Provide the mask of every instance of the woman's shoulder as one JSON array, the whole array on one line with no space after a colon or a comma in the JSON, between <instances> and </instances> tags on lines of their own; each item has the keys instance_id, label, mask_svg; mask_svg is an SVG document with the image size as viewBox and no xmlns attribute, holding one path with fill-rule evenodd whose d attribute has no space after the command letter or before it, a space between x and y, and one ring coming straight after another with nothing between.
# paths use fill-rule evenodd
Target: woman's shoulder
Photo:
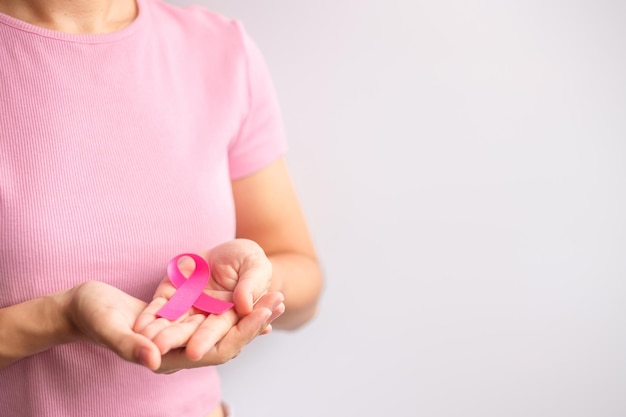
<instances>
[{"instance_id":1,"label":"woman's shoulder","mask_svg":"<svg viewBox=\"0 0 626 417\"><path fill-rule=\"evenodd\" d=\"M188 33L195 33L214 36L227 37L239 41L241 37L243 29L241 23L237 20L219 13L211 10L204 6L199 4L193 4L181 6L170 3L163 0L142 0L149 5L149 8L151 13L155 19L155 23L161 26L174 26Z\"/></svg>"}]
</instances>

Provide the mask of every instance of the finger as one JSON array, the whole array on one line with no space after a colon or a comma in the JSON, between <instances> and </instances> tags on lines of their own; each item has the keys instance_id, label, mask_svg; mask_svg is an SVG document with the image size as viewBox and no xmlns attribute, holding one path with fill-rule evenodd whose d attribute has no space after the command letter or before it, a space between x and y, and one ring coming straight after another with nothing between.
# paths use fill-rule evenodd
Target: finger
<instances>
[{"instance_id":1,"label":"finger","mask_svg":"<svg viewBox=\"0 0 626 417\"><path fill-rule=\"evenodd\" d=\"M218 315L213 314L206 317L189 340L186 347L186 353L189 358L194 361L198 361L221 339L234 327L238 320L238 316L232 311L228 311Z\"/></svg>"},{"instance_id":2,"label":"finger","mask_svg":"<svg viewBox=\"0 0 626 417\"><path fill-rule=\"evenodd\" d=\"M137 332L152 340L165 330L171 327L176 326L187 321L192 315L193 310L189 310L177 319L175 321L171 321L165 318L159 317L154 313L148 312L141 313L149 318L142 318L142 324L145 326Z\"/></svg>"},{"instance_id":3,"label":"finger","mask_svg":"<svg viewBox=\"0 0 626 417\"><path fill-rule=\"evenodd\" d=\"M271 324L268 324L265 329L259 334L261 335L265 335L270 334L273 329Z\"/></svg>"},{"instance_id":4,"label":"finger","mask_svg":"<svg viewBox=\"0 0 626 417\"><path fill-rule=\"evenodd\" d=\"M161 355L156 345L150 340L144 336L134 332L128 326L128 324L111 322L106 326L102 326L99 335L99 341L125 360L143 365L152 370L158 369L161 363Z\"/></svg>"},{"instance_id":5,"label":"finger","mask_svg":"<svg viewBox=\"0 0 626 417\"><path fill-rule=\"evenodd\" d=\"M259 308L267 308L273 311L277 307L284 302L284 297L282 293L277 291L275 291L265 294L261 297L259 299L254 305L254 309Z\"/></svg>"},{"instance_id":6,"label":"finger","mask_svg":"<svg viewBox=\"0 0 626 417\"><path fill-rule=\"evenodd\" d=\"M280 306L273 310L272 314L268 320L267 321L265 326L261 332L260 335L266 335L272 332L273 328L271 323L277 318L283 314L285 310L285 306L281 302Z\"/></svg>"},{"instance_id":7,"label":"finger","mask_svg":"<svg viewBox=\"0 0 626 417\"><path fill-rule=\"evenodd\" d=\"M272 314L267 323L268 326L276 319L282 315L285 311L285 305L282 303L274 309L272 310Z\"/></svg>"},{"instance_id":8,"label":"finger","mask_svg":"<svg viewBox=\"0 0 626 417\"><path fill-rule=\"evenodd\" d=\"M239 321L226 335L226 336L215 345L202 357L200 361L191 360L189 356L189 344L184 352L181 350L173 350L162 357L162 363L158 372L163 373L169 373L177 370L191 368L206 366L219 365L228 361L239 355L243 348L259 334L264 323L271 315L271 311L265 308L256 309L250 314Z\"/></svg>"},{"instance_id":9,"label":"finger","mask_svg":"<svg viewBox=\"0 0 626 417\"><path fill-rule=\"evenodd\" d=\"M245 239L236 239L213 248L208 255L209 264L211 265L212 275L216 282L226 289L233 291L235 308L240 315L245 315L252 311L252 307L257 298L268 290L272 275L272 265L262 248L255 242Z\"/></svg>"},{"instance_id":10,"label":"finger","mask_svg":"<svg viewBox=\"0 0 626 417\"><path fill-rule=\"evenodd\" d=\"M168 374L176 372L183 369L189 369L197 367L201 367L195 362L190 361L186 354L185 349L181 349L172 350L162 357L161 365L156 372L160 374Z\"/></svg>"},{"instance_id":11,"label":"finger","mask_svg":"<svg viewBox=\"0 0 626 417\"><path fill-rule=\"evenodd\" d=\"M237 312L241 315L247 315L252 311L254 303L263 295L268 291L271 282L272 270L271 263L264 257L252 257L251 259L247 259L244 265L242 266L237 284L233 292L233 300Z\"/></svg>"},{"instance_id":12,"label":"finger","mask_svg":"<svg viewBox=\"0 0 626 417\"><path fill-rule=\"evenodd\" d=\"M263 296L254 306L253 311L248 315L240 319L238 323L220 340L216 344L209 352L215 351L218 357L228 360L236 356L249 342L268 328L273 320L279 316L284 312L283 295L279 292L273 292Z\"/></svg>"},{"instance_id":13,"label":"finger","mask_svg":"<svg viewBox=\"0 0 626 417\"><path fill-rule=\"evenodd\" d=\"M217 358L223 363L239 355L243 348L247 345L257 336L261 333L266 326L266 322L272 316L272 311L266 308L257 308L248 315L239 320L236 326L223 337L211 350L209 354Z\"/></svg>"},{"instance_id":14,"label":"finger","mask_svg":"<svg viewBox=\"0 0 626 417\"><path fill-rule=\"evenodd\" d=\"M230 311L220 315L210 315L198 328L187 344L187 355L190 359L198 361L214 347L233 327L237 321L237 316ZM263 296L254 306L254 310L265 308L272 311L266 322L260 326L258 332L262 332L272 321L283 313L285 308L283 302L284 298L281 292L273 292Z\"/></svg>"},{"instance_id":15,"label":"finger","mask_svg":"<svg viewBox=\"0 0 626 417\"><path fill-rule=\"evenodd\" d=\"M205 319L204 314L194 314L179 323L173 323L162 330L151 339L158 347L162 355L173 349L186 346L190 337L194 334L200 325Z\"/></svg>"},{"instance_id":16,"label":"finger","mask_svg":"<svg viewBox=\"0 0 626 417\"><path fill-rule=\"evenodd\" d=\"M157 287L153 295L153 299L160 297L170 300L169 299L173 296L176 291L176 287L172 283L169 277L165 276ZM183 274L186 276L188 275Z\"/></svg>"},{"instance_id":17,"label":"finger","mask_svg":"<svg viewBox=\"0 0 626 417\"><path fill-rule=\"evenodd\" d=\"M133 331L141 333L146 327L157 319L156 313L167 303L167 299L162 297L157 297L141 312L137 318L133 327Z\"/></svg>"},{"instance_id":18,"label":"finger","mask_svg":"<svg viewBox=\"0 0 626 417\"><path fill-rule=\"evenodd\" d=\"M136 359L136 363L144 366L153 371L157 371L162 363L162 357L159 352L157 348L153 349L152 347L143 347L138 349L135 355Z\"/></svg>"},{"instance_id":19,"label":"finger","mask_svg":"<svg viewBox=\"0 0 626 417\"><path fill-rule=\"evenodd\" d=\"M271 323L276 319L283 314L285 310L285 306L283 300L282 293L281 297L275 298L270 298L266 297L262 302L257 303L255 306L256 309L260 304L266 304L271 305L272 313L268 320L266 322L260 334L263 335L269 334L272 330L272 326Z\"/></svg>"}]
</instances>

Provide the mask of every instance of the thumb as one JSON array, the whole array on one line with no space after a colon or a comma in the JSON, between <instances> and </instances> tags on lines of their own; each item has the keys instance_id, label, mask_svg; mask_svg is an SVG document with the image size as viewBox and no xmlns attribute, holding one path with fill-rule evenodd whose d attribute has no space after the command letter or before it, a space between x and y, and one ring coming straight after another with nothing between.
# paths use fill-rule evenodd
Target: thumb
<instances>
[{"instance_id":1,"label":"thumb","mask_svg":"<svg viewBox=\"0 0 626 417\"><path fill-rule=\"evenodd\" d=\"M254 305L260 297L267 293L271 281L272 271L272 267L269 261L258 260L250 263L240 271L240 275L236 286L233 292L233 300L237 313L241 315L246 315L252 312Z\"/></svg>"},{"instance_id":2,"label":"thumb","mask_svg":"<svg viewBox=\"0 0 626 417\"><path fill-rule=\"evenodd\" d=\"M161 366L161 355L157 346L148 338L129 329L116 326L111 326L101 333L101 343L125 360L142 365L155 372Z\"/></svg>"}]
</instances>

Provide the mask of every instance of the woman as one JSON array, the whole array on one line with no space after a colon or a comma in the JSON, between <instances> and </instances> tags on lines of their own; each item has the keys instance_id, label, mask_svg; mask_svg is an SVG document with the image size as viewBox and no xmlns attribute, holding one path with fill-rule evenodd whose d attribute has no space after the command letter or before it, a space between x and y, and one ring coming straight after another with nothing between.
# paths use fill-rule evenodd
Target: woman
<instances>
[{"instance_id":1,"label":"woman","mask_svg":"<svg viewBox=\"0 0 626 417\"><path fill-rule=\"evenodd\" d=\"M180 8L155 0L0 0L0 416L138 416L215 417L224 415L217 366L233 358L255 337L275 329L297 329L314 317L323 284L319 264L284 159L286 145L279 108L262 55L240 24L199 7ZM168 261L183 253L201 254L212 269L207 292L233 302L235 307L222 314L207 314L193 307L173 322L156 314L177 290L165 274ZM188 275L196 266L188 259L177 267Z\"/></svg>"}]
</instances>

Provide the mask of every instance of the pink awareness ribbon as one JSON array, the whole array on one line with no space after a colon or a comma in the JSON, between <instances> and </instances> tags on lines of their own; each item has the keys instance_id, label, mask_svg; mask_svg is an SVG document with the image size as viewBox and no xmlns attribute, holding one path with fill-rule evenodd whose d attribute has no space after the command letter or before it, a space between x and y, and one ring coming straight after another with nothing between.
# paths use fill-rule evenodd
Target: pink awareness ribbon
<instances>
[{"instance_id":1,"label":"pink awareness ribbon","mask_svg":"<svg viewBox=\"0 0 626 417\"><path fill-rule=\"evenodd\" d=\"M178 289L167 302L156 314L159 317L165 318L169 320L176 320L193 306L202 311L208 313L219 314L233 307L233 303L225 301L209 296L203 292L207 285L210 279L210 269L208 263L201 257L195 254L185 253L175 257L167 264L167 273L171 283ZM195 268L192 274L187 278L181 273L178 267L178 261L184 257L189 257L193 259L195 263Z\"/></svg>"}]
</instances>

